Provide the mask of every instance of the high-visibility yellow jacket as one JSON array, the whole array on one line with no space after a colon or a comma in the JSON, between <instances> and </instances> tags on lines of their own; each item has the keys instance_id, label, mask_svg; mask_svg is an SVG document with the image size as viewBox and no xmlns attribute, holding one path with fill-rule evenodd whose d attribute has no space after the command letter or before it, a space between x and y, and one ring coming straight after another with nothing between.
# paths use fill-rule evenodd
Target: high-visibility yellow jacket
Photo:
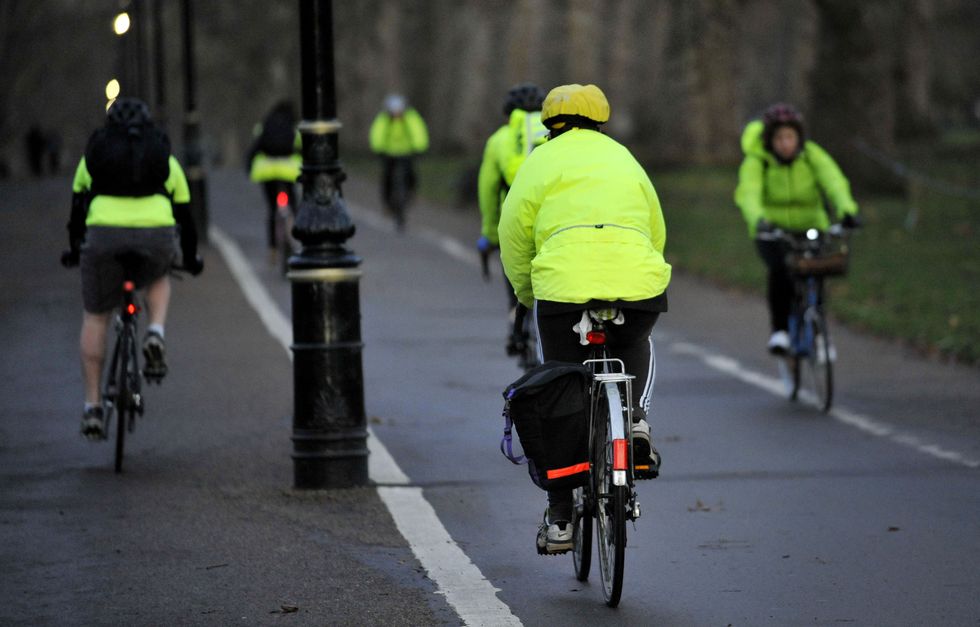
<instances>
[{"instance_id":1,"label":"high-visibility yellow jacket","mask_svg":"<svg viewBox=\"0 0 980 627\"><path fill-rule=\"evenodd\" d=\"M805 141L803 149L793 161L787 164L780 163L774 154L766 150L763 144L763 123L757 119L747 125L742 135L741 144L745 157L739 169L739 181L734 194L735 203L740 209L747 224L750 237L754 237L758 220L763 219L774 225L787 230L804 231L810 228L827 229L830 222L824 203L824 196L839 214L857 214L858 208L851 194L849 182L830 155L813 141Z\"/></svg>"},{"instance_id":2,"label":"high-visibility yellow jacket","mask_svg":"<svg viewBox=\"0 0 980 627\"><path fill-rule=\"evenodd\" d=\"M85 222L86 226L99 226L141 228L150 228L171 226L175 224L172 203L190 203L190 191L184 172L176 158L171 155L169 159L169 174L164 184L164 188L168 195L157 193L152 195L139 197L96 195L90 201ZM92 179L83 156L77 168L73 182L73 193L83 194L92 190Z\"/></svg>"},{"instance_id":3,"label":"high-visibility yellow jacket","mask_svg":"<svg viewBox=\"0 0 980 627\"><path fill-rule=\"evenodd\" d=\"M492 134L486 143L478 179L478 197L482 220L481 235L485 236L493 245L498 244L497 228L499 221L502 202L519 168L531 150L545 142L547 130L540 120L540 112L529 112L515 108L511 113L509 121Z\"/></svg>"},{"instance_id":4,"label":"high-visibility yellow jacket","mask_svg":"<svg viewBox=\"0 0 980 627\"><path fill-rule=\"evenodd\" d=\"M573 128L535 149L523 163L504 202L499 227L501 257L506 274L522 304L532 306L535 299L567 303L585 303L592 299L607 300L642 301L663 294L669 282L672 269L663 256L666 233L659 199L645 171L625 147L597 131Z\"/></svg>"},{"instance_id":5,"label":"high-visibility yellow jacket","mask_svg":"<svg viewBox=\"0 0 980 627\"><path fill-rule=\"evenodd\" d=\"M394 117L384 110L378 114L372 123L369 134L371 151L379 154L392 157L402 157L425 152L428 148L429 139L426 125L419 113L413 108L407 108L401 116Z\"/></svg>"},{"instance_id":6,"label":"high-visibility yellow jacket","mask_svg":"<svg viewBox=\"0 0 980 627\"><path fill-rule=\"evenodd\" d=\"M302 141L300 133L296 131L294 142L294 152L289 155L276 156L267 154L260 150L256 149L252 157L249 171L250 181L257 183L263 183L273 181L280 181L295 182L300 175L302 163ZM262 124L257 124L252 133L256 138L262 136Z\"/></svg>"}]
</instances>

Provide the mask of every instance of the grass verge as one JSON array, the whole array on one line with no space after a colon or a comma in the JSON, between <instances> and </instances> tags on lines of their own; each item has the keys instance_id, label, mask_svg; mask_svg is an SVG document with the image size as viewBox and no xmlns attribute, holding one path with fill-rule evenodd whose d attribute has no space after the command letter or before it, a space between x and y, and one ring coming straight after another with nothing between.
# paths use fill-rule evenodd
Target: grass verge
<instances>
[{"instance_id":1,"label":"grass verge","mask_svg":"<svg viewBox=\"0 0 980 627\"><path fill-rule=\"evenodd\" d=\"M830 281L829 310L836 318L854 328L903 341L923 351L974 365L980 364L980 201L953 198L918 188L914 194L916 224L910 222L910 203L905 198L882 196L857 197L866 227L853 236L851 268L847 277ZM764 270L731 196L737 181L735 168L693 167L649 172L661 199L668 231L666 256L676 269L722 284L762 293L764 286ZM419 160L420 195L437 204L458 208L464 195L475 201L475 189L469 190L463 181L473 177L471 160L429 155ZM965 186L977 187L980 168L975 151L965 163L961 153L947 164L933 162L928 169L931 175ZM344 157L345 166L362 176L379 177L381 163L372 157Z\"/></svg>"}]
</instances>

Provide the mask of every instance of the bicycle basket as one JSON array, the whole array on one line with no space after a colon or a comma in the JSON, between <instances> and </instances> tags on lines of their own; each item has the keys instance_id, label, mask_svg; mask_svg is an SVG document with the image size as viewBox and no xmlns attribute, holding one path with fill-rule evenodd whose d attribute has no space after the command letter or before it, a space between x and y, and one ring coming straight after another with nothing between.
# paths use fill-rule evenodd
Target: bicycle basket
<instances>
[{"instance_id":1,"label":"bicycle basket","mask_svg":"<svg viewBox=\"0 0 980 627\"><path fill-rule=\"evenodd\" d=\"M825 277L845 275L848 269L849 251L846 243L838 241L823 242L818 251L795 251L788 254L786 258L786 264L791 273L800 276L818 276Z\"/></svg>"}]
</instances>

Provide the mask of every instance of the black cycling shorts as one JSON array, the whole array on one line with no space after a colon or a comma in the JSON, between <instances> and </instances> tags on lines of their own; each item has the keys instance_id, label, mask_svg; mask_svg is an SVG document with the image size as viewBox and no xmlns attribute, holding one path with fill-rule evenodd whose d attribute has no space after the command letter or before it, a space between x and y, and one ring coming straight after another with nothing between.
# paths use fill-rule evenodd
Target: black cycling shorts
<instances>
[{"instance_id":1,"label":"black cycling shorts","mask_svg":"<svg viewBox=\"0 0 980 627\"><path fill-rule=\"evenodd\" d=\"M129 269L128 277L134 282L137 289L144 287L167 273L177 254L174 226L154 228L89 227L82 245L80 263L81 270L83 303L85 311L91 313L105 313L119 306L122 299L122 285L128 274L116 256L127 253L136 253L140 258L138 263Z\"/></svg>"}]
</instances>

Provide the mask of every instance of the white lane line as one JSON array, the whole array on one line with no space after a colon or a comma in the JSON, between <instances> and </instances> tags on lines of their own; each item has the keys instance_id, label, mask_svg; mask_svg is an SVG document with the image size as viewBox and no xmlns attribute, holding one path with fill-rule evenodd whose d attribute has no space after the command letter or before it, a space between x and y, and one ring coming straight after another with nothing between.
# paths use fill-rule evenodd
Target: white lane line
<instances>
[{"instance_id":1,"label":"white lane line","mask_svg":"<svg viewBox=\"0 0 980 627\"><path fill-rule=\"evenodd\" d=\"M407 486L410 480L397 464L387 449L368 426L369 475L372 480L386 487L377 487L378 495L386 505L399 530L430 577L466 625L522 625L520 621L496 595L498 591L456 544L424 497L420 488ZM280 310L251 268L237 244L220 229L213 226L209 229L210 240L215 244L251 306L255 309L268 331L286 351L291 360L292 331L290 322Z\"/></svg>"},{"instance_id":2,"label":"white lane line","mask_svg":"<svg viewBox=\"0 0 980 627\"><path fill-rule=\"evenodd\" d=\"M492 593L487 594L489 583L478 569L446 532L432 507L423 497L421 488L404 488L378 487L378 493L390 511L402 513L394 518L399 530L411 545L415 554L426 569L430 578L437 582L452 582L452 586L440 585L440 589L467 625L521 625L519 619L510 612L508 607ZM494 593L498 590L490 587Z\"/></svg>"},{"instance_id":3,"label":"white lane line","mask_svg":"<svg viewBox=\"0 0 980 627\"><path fill-rule=\"evenodd\" d=\"M480 263L479 254L471 248L466 246L458 240L444 235L437 231L427 227L415 227L408 230L407 235L413 237L433 246L453 258L473 266L479 267ZM349 208L358 221L362 221L372 228L387 233L394 233L395 229L392 221L379 213L356 204L348 203Z\"/></svg>"},{"instance_id":4,"label":"white lane line","mask_svg":"<svg viewBox=\"0 0 980 627\"><path fill-rule=\"evenodd\" d=\"M832 417L842 423L874 436L884 438L900 445L912 448L924 454L970 468L980 468L980 460L971 458L961 453L947 449L935 443L927 443L917 436L900 431L895 427L889 424L841 407L832 407L829 413ZM786 394L783 383L780 379L744 368L738 361L691 343L676 341L671 344L671 350L676 353L692 356L697 358L710 367L777 396L784 397Z\"/></svg>"}]
</instances>

